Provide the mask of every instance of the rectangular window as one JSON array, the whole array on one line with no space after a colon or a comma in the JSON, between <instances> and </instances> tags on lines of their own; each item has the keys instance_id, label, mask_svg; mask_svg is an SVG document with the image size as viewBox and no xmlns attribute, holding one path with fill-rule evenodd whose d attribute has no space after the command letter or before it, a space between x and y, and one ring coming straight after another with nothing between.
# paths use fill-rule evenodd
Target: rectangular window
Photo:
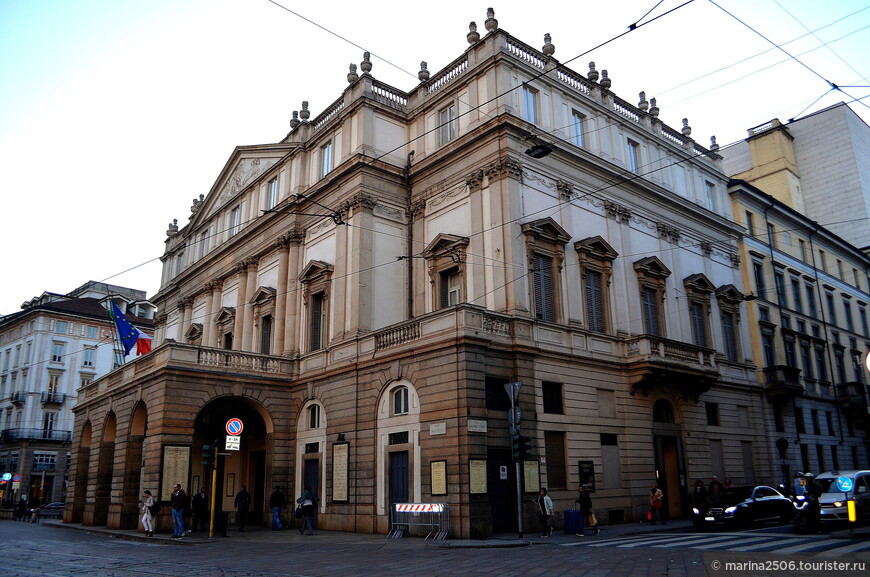
<instances>
[{"instance_id":1,"label":"rectangular window","mask_svg":"<svg viewBox=\"0 0 870 577\"><path fill-rule=\"evenodd\" d=\"M790 338L785 338L784 341L785 361L787 366L795 368L798 368L797 363L795 348L795 341Z\"/></svg>"},{"instance_id":2,"label":"rectangular window","mask_svg":"<svg viewBox=\"0 0 870 577\"><path fill-rule=\"evenodd\" d=\"M182 273L184 269L184 253L182 252L176 256L175 263L175 274L176 276Z\"/></svg>"},{"instance_id":3,"label":"rectangular window","mask_svg":"<svg viewBox=\"0 0 870 577\"><path fill-rule=\"evenodd\" d=\"M325 319L324 317L325 313L325 294L322 292L311 296L311 310L310 327L311 331L310 340L310 351L320 350L323 346L323 342Z\"/></svg>"},{"instance_id":4,"label":"rectangular window","mask_svg":"<svg viewBox=\"0 0 870 577\"><path fill-rule=\"evenodd\" d=\"M778 304L783 308L787 308L785 285L784 284L784 274L780 271L774 271L775 287L777 299Z\"/></svg>"},{"instance_id":5,"label":"rectangular window","mask_svg":"<svg viewBox=\"0 0 870 577\"><path fill-rule=\"evenodd\" d=\"M774 224L768 222L767 225L768 241L771 247L777 248L777 244L776 229Z\"/></svg>"},{"instance_id":6,"label":"rectangular window","mask_svg":"<svg viewBox=\"0 0 870 577\"><path fill-rule=\"evenodd\" d=\"M457 133L456 126L456 108L455 104L451 104L451 105L441 110L439 114L439 137L440 145L444 145L455 138Z\"/></svg>"},{"instance_id":7,"label":"rectangular window","mask_svg":"<svg viewBox=\"0 0 870 577\"><path fill-rule=\"evenodd\" d=\"M600 437L602 464L602 484L603 488L608 488L617 489L622 487L622 480L621 465L618 442L618 435L610 433L601 433Z\"/></svg>"},{"instance_id":8,"label":"rectangular window","mask_svg":"<svg viewBox=\"0 0 870 577\"><path fill-rule=\"evenodd\" d=\"M751 238L755 236L754 223L754 217L753 213L747 210L745 213L746 222L746 226L748 230L748 234Z\"/></svg>"},{"instance_id":9,"label":"rectangular window","mask_svg":"<svg viewBox=\"0 0 870 577\"><path fill-rule=\"evenodd\" d=\"M587 270L585 274L586 304L586 309L587 323L589 330L602 333L606 331L604 306L602 288L602 277L601 273L597 271Z\"/></svg>"},{"instance_id":10,"label":"rectangular window","mask_svg":"<svg viewBox=\"0 0 870 577\"><path fill-rule=\"evenodd\" d=\"M544 321L555 322L556 318L555 313L554 290L552 267L552 258L539 254L535 254L533 258L533 267L534 265L533 277L536 318Z\"/></svg>"},{"instance_id":11,"label":"rectangular window","mask_svg":"<svg viewBox=\"0 0 870 577\"><path fill-rule=\"evenodd\" d=\"M511 407L511 401L505 387L509 380L491 376L485 376L485 408L489 410L500 411L508 411Z\"/></svg>"},{"instance_id":12,"label":"rectangular window","mask_svg":"<svg viewBox=\"0 0 870 577\"><path fill-rule=\"evenodd\" d=\"M827 470L824 452L824 445L816 445L817 460L818 466L818 470L823 471Z\"/></svg>"},{"instance_id":13,"label":"rectangular window","mask_svg":"<svg viewBox=\"0 0 870 577\"><path fill-rule=\"evenodd\" d=\"M820 435L821 431L819 417L817 409L811 409L810 411L811 423L814 435Z\"/></svg>"},{"instance_id":14,"label":"rectangular window","mask_svg":"<svg viewBox=\"0 0 870 577\"><path fill-rule=\"evenodd\" d=\"M544 413L555 414L563 414L563 387L562 383L550 382L544 381L542 385L543 409Z\"/></svg>"},{"instance_id":15,"label":"rectangular window","mask_svg":"<svg viewBox=\"0 0 870 577\"><path fill-rule=\"evenodd\" d=\"M824 251L820 249L819 250L818 252L819 256L819 267L822 272L827 272L826 267L826 255Z\"/></svg>"},{"instance_id":16,"label":"rectangular window","mask_svg":"<svg viewBox=\"0 0 870 577\"><path fill-rule=\"evenodd\" d=\"M266 207L267 211L277 205L278 197L278 182L277 177L269 181L268 186L266 203Z\"/></svg>"},{"instance_id":17,"label":"rectangular window","mask_svg":"<svg viewBox=\"0 0 870 577\"><path fill-rule=\"evenodd\" d=\"M321 179L331 172L333 168L333 145L331 141L322 146L320 150L321 160Z\"/></svg>"},{"instance_id":18,"label":"rectangular window","mask_svg":"<svg viewBox=\"0 0 870 577\"><path fill-rule=\"evenodd\" d=\"M844 315L847 329L851 332L855 332L854 323L851 310L851 304L849 300L843 298Z\"/></svg>"},{"instance_id":19,"label":"rectangular window","mask_svg":"<svg viewBox=\"0 0 870 577\"><path fill-rule=\"evenodd\" d=\"M68 330L68 323L65 321L57 321L56 324L56 332L59 334L67 334Z\"/></svg>"},{"instance_id":20,"label":"rectangular window","mask_svg":"<svg viewBox=\"0 0 870 577\"><path fill-rule=\"evenodd\" d=\"M62 362L64 354L64 344L55 342L52 346L52 350L51 361L54 362Z\"/></svg>"},{"instance_id":21,"label":"rectangular window","mask_svg":"<svg viewBox=\"0 0 870 577\"><path fill-rule=\"evenodd\" d=\"M718 403L705 402L707 422L707 426L720 426L719 407Z\"/></svg>"},{"instance_id":22,"label":"rectangular window","mask_svg":"<svg viewBox=\"0 0 870 577\"><path fill-rule=\"evenodd\" d=\"M860 306L858 310L861 327L863 336L870 337L870 327L868 327L868 323L866 311L866 307Z\"/></svg>"},{"instance_id":23,"label":"rectangular window","mask_svg":"<svg viewBox=\"0 0 870 577\"><path fill-rule=\"evenodd\" d=\"M841 260L837 259L836 261L838 276L841 280L845 281L843 269L843 264Z\"/></svg>"},{"instance_id":24,"label":"rectangular window","mask_svg":"<svg viewBox=\"0 0 870 577\"><path fill-rule=\"evenodd\" d=\"M754 260L752 264L756 287L756 295L760 298L767 300L765 279L764 274L763 263Z\"/></svg>"},{"instance_id":25,"label":"rectangular window","mask_svg":"<svg viewBox=\"0 0 870 577\"><path fill-rule=\"evenodd\" d=\"M94 367L94 362L96 349L90 347L84 348L83 366L88 367Z\"/></svg>"},{"instance_id":26,"label":"rectangular window","mask_svg":"<svg viewBox=\"0 0 870 577\"><path fill-rule=\"evenodd\" d=\"M805 284L805 290L807 298L807 309L809 316L813 318L817 318L817 313L815 297L815 292L811 284Z\"/></svg>"},{"instance_id":27,"label":"rectangular window","mask_svg":"<svg viewBox=\"0 0 870 577\"><path fill-rule=\"evenodd\" d=\"M706 200L706 205L708 209L715 212L716 211L715 192L715 185L708 181L705 182Z\"/></svg>"},{"instance_id":28,"label":"rectangular window","mask_svg":"<svg viewBox=\"0 0 870 577\"><path fill-rule=\"evenodd\" d=\"M229 217L229 236L231 237L235 235L239 232L241 214L239 206L235 206L231 211Z\"/></svg>"},{"instance_id":29,"label":"rectangular window","mask_svg":"<svg viewBox=\"0 0 870 577\"><path fill-rule=\"evenodd\" d=\"M803 302L801 292L800 281L796 277L791 279L792 294L794 302L794 310L799 313L803 314Z\"/></svg>"},{"instance_id":30,"label":"rectangular window","mask_svg":"<svg viewBox=\"0 0 870 577\"><path fill-rule=\"evenodd\" d=\"M572 112L572 137L574 145L581 147L585 147L585 116L576 110Z\"/></svg>"},{"instance_id":31,"label":"rectangular window","mask_svg":"<svg viewBox=\"0 0 870 577\"><path fill-rule=\"evenodd\" d=\"M538 91L528 86L523 86L523 93L524 115L525 120L533 124L538 124L538 113L537 109Z\"/></svg>"},{"instance_id":32,"label":"rectangular window","mask_svg":"<svg viewBox=\"0 0 870 577\"><path fill-rule=\"evenodd\" d=\"M833 413L830 411L825 411L825 415L827 428L827 434L831 436L835 435L835 431L833 421Z\"/></svg>"},{"instance_id":33,"label":"rectangular window","mask_svg":"<svg viewBox=\"0 0 870 577\"><path fill-rule=\"evenodd\" d=\"M545 449L547 476L550 489L566 489L568 477L567 472L565 452L565 434L562 432L545 431Z\"/></svg>"},{"instance_id":34,"label":"rectangular window","mask_svg":"<svg viewBox=\"0 0 870 577\"><path fill-rule=\"evenodd\" d=\"M844 351L839 349L835 350L835 363L838 381L841 383L846 382L847 378L846 375L845 362Z\"/></svg>"},{"instance_id":35,"label":"rectangular window","mask_svg":"<svg viewBox=\"0 0 870 577\"><path fill-rule=\"evenodd\" d=\"M659 318L657 292L652 288L648 287L644 287L642 291L642 309L644 324L644 329L647 335L660 336Z\"/></svg>"},{"instance_id":36,"label":"rectangular window","mask_svg":"<svg viewBox=\"0 0 870 577\"><path fill-rule=\"evenodd\" d=\"M802 340L799 345L804 375L807 378L812 378L814 377L811 359L810 346L808 341L804 341Z\"/></svg>"},{"instance_id":37,"label":"rectangular window","mask_svg":"<svg viewBox=\"0 0 870 577\"><path fill-rule=\"evenodd\" d=\"M799 245L800 255L801 261L806 262L807 260L806 244L804 240L800 239L799 240Z\"/></svg>"},{"instance_id":38,"label":"rectangular window","mask_svg":"<svg viewBox=\"0 0 870 577\"><path fill-rule=\"evenodd\" d=\"M198 258L201 259L207 254L208 248L208 231L203 231L199 236L199 253Z\"/></svg>"},{"instance_id":39,"label":"rectangular window","mask_svg":"<svg viewBox=\"0 0 870 577\"><path fill-rule=\"evenodd\" d=\"M773 340L773 334L766 332L762 332L762 345L765 362L765 367L770 367L775 365L775 352Z\"/></svg>"},{"instance_id":40,"label":"rectangular window","mask_svg":"<svg viewBox=\"0 0 870 577\"><path fill-rule=\"evenodd\" d=\"M794 414L796 429L799 434L805 434L806 432L805 424L804 420L803 409L799 407L795 407Z\"/></svg>"},{"instance_id":41,"label":"rectangular window","mask_svg":"<svg viewBox=\"0 0 870 577\"><path fill-rule=\"evenodd\" d=\"M833 294L827 291L825 295L828 310L829 318L829 322L833 325L837 325L837 319Z\"/></svg>"},{"instance_id":42,"label":"rectangular window","mask_svg":"<svg viewBox=\"0 0 870 577\"><path fill-rule=\"evenodd\" d=\"M458 305L461 299L461 281L462 277L457 267L440 272L440 284L439 289L440 293L439 298L440 308Z\"/></svg>"},{"instance_id":43,"label":"rectangular window","mask_svg":"<svg viewBox=\"0 0 870 577\"><path fill-rule=\"evenodd\" d=\"M735 325L735 315L731 312L726 312L722 314L722 319L723 337L726 357L728 361L736 362L738 358L737 335Z\"/></svg>"},{"instance_id":44,"label":"rectangular window","mask_svg":"<svg viewBox=\"0 0 870 577\"><path fill-rule=\"evenodd\" d=\"M115 350L114 355L113 368L118 368L124 364L124 351L119 351Z\"/></svg>"},{"instance_id":45,"label":"rectangular window","mask_svg":"<svg viewBox=\"0 0 870 577\"><path fill-rule=\"evenodd\" d=\"M88 339L96 339L97 337L98 331L97 327L93 326L88 326L86 330L86 335Z\"/></svg>"},{"instance_id":46,"label":"rectangular window","mask_svg":"<svg viewBox=\"0 0 870 577\"><path fill-rule=\"evenodd\" d=\"M260 354L271 354L272 323L272 315L265 315L260 318Z\"/></svg>"},{"instance_id":47,"label":"rectangular window","mask_svg":"<svg viewBox=\"0 0 870 577\"><path fill-rule=\"evenodd\" d=\"M698 302L692 302L690 305L690 313L692 329L693 339L694 344L703 347L708 346L707 343L705 311L702 303Z\"/></svg>"},{"instance_id":48,"label":"rectangular window","mask_svg":"<svg viewBox=\"0 0 870 577\"><path fill-rule=\"evenodd\" d=\"M852 270L853 274L854 284L857 288L861 289L859 273L857 269L853 268Z\"/></svg>"},{"instance_id":49,"label":"rectangular window","mask_svg":"<svg viewBox=\"0 0 870 577\"><path fill-rule=\"evenodd\" d=\"M627 140L627 159L628 169L632 172L639 173L640 163L639 148L639 144L631 140Z\"/></svg>"}]
</instances>

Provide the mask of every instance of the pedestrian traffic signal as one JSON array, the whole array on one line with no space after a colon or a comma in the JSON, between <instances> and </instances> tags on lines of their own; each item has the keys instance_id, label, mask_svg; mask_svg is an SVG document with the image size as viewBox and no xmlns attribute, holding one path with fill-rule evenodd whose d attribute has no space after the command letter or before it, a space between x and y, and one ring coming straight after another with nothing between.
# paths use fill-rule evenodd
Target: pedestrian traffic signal
<instances>
[{"instance_id":1,"label":"pedestrian traffic signal","mask_svg":"<svg viewBox=\"0 0 870 577\"><path fill-rule=\"evenodd\" d=\"M214 445L208 444L204 444L202 447L202 451L201 464L205 466L212 467L214 466Z\"/></svg>"},{"instance_id":2,"label":"pedestrian traffic signal","mask_svg":"<svg viewBox=\"0 0 870 577\"><path fill-rule=\"evenodd\" d=\"M523 435L519 435L518 444L519 445L518 450L520 460L525 460L528 456L531 451L531 441L530 437Z\"/></svg>"}]
</instances>

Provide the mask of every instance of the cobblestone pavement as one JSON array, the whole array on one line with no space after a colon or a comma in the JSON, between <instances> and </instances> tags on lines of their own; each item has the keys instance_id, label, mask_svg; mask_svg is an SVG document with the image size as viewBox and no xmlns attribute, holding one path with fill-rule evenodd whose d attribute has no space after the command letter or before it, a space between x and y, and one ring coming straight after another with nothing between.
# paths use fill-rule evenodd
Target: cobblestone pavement
<instances>
[{"instance_id":1,"label":"cobblestone pavement","mask_svg":"<svg viewBox=\"0 0 870 577\"><path fill-rule=\"evenodd\" d=\"M553 540L537 539L538 544L523 546L498 546L520 544L514 539L492 540L471 546L441 547L419 539L387 540L384 536L321 532L314 536L302 536L296 531L250 531L211 540L195 537L179 544L167 540L125 539L123 535L4 521L0 525L0 565L4 576L41 577L138 577L142 576L193 577L305 577L478 576L518 577L523 576L647 576L691 577L704 575L702 553L695 551L593 549L582 547L556 547L556 540L578 539L573 536L555 536Z\"/></svg>"}]
</instances>

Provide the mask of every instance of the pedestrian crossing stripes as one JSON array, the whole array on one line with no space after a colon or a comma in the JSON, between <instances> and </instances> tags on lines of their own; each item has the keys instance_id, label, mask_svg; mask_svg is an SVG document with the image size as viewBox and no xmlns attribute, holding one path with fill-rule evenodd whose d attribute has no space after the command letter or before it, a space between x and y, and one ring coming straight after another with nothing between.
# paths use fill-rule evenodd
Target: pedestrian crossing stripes
<instances>
[{"instance_id":1,"label":"pedestrian crossing stripes","mask_svg":"<svg viewBox=\"0 0 870 577\"><path fill-rule=\"evenodd\" d=\"M594 548L663 548L743 552L765 552L786 554L803 553L812 553L820 557L839 557L861 552L870 552L870 540L838 539L823 535L787 536L780 534L724 533L717 534L663 534L617 538L587 542L582 541L560 544L565 547L580 546Z\"/></svg>"}]
</instances>

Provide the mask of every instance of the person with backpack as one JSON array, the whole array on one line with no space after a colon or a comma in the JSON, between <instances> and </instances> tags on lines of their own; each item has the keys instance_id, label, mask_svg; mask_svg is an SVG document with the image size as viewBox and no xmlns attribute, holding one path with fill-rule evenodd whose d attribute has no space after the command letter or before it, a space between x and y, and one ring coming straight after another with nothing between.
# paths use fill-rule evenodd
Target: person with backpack
<instances>
[{"instance_id":1,"label":"person with backpack","mask_svg":"<svg viewBox=\"0 0 870 577\"><path fill-rule=\"evenodd\" d=\"M142 522L146 537L153 537L153 517L152 510L155 506L155 502L150 490L145 490L143 495L142 518Z\"/></svg>"},{"instance_id":2,"label":"person with backpack","mask_svg":"<svg viewBox=\"0 0 870 577\"><path fill-rule=\"evenodd\" d=\"M316 506L318 500L312 491L310 486L306 486L304 492L296 501L301 505L303 521L300 530L300 534L303 534L307 527L308 535L314 535L314 518Z\"/></svg>"}]
</instances>

